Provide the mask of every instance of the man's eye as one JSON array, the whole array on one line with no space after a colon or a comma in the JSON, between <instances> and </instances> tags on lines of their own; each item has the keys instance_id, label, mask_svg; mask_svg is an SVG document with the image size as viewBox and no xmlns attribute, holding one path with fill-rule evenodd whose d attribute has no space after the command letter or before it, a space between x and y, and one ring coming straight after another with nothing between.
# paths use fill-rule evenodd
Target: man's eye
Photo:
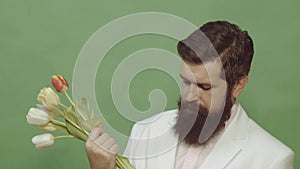
<instances>
[{"instance_id":1,"label":"man's eye","mask_svg":"<svg viewBox=\"0 0 300 169\"><path fill-rule=\"evenodd\" d=\"M183 80L183 83L187 85L190 85L191 83L191 82L187 80Z\"/></svg>"},{"instance_id":2,"label":"man's eye","mask_svg":"<svg viewBox=\"0 0 300 169\"><path fill-rule=\"evenodd\" d=\"M210 87L203 87L203 90L210 90L212 88Z\"/></svg>"},{"instance_id":3,"label":"man's eye","mask_svg":"<svg viewBox=\"0 0 300 169\"><path fill-rule=\"evenodd\" d=\"M209 85L201 85L197 87L203 88L202 89L207 91L211 89L212 87Z\"/></svg>"}]
</instances>

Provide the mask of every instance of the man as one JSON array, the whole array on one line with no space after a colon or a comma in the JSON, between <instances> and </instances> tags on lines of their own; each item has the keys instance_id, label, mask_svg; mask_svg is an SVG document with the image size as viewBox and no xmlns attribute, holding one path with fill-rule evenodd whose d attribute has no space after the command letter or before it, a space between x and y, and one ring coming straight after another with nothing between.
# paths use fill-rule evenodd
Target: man
<instances>
[{"instance_id":1,"label":"man","mask_svg":"<svg viewBox=\"0 0 300 169\"><path fill-rule=\"evenodd\" d=\"M242 30L237 26L225 21L208 22L194 32L186 39L179 42L177 48L183 62L180 75L183 80L182 95L178 103L179 109L164 112L135 124L132 130L131 135L125 154L129 156L132 163L138 169L215 169L293 169L294 153L286 146L269 134L248 117L246 113L236 99L240 94L247 83L253 54L253 43L247 32ZM92 169L102 169L115 168L115 155L118 147L105 131L100 126L92 131L86 144L86 149L90 164Z\"/></svg>"}]
</instances>

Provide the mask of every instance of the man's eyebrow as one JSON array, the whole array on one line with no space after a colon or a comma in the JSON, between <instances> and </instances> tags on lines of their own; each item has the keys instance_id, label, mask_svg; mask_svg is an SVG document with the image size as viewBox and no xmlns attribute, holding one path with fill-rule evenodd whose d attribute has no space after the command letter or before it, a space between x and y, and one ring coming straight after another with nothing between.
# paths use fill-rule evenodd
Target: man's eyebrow
<instances>
[{"instance_id":1,"label":"man's eyebrow","mask_svg":"<svg viewBox=\"0 0 300 169\"><path fill-rule=\"evenodd\" d=\"M188 81L195 84L199 86L212 86L212 84L208 83L196 83L192 82L186 78L181 74L180 73L180 77L184 80Z\"/></svg>"}]
</instances>

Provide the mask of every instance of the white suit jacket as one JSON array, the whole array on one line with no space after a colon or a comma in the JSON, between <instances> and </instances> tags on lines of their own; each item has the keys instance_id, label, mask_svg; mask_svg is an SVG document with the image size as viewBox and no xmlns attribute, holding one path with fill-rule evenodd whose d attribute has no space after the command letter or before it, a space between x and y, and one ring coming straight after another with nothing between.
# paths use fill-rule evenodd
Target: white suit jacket
<instances>
[{"instance_id":1,"label":"white suit jacket","mask_svg":"<svg viewBox=\"0 0 300 169\"><path fill-rule=\"evenodd\" d=\"M232 113L237 113L226 128L224 132L212 150L198 169L293 169L293 165L294 155L293 151L268 133L249 118L239 103L235 103L232 109ZM176 121L177 110L171 110L159 114L145 120L136 123L132 129L131 136L124 154L129 157L129 159L134 166L138 169L174 169L176 151L176 147L178 140L178 135L174 134L174 130L172 128Z\"/></svg>"}]
</instances>

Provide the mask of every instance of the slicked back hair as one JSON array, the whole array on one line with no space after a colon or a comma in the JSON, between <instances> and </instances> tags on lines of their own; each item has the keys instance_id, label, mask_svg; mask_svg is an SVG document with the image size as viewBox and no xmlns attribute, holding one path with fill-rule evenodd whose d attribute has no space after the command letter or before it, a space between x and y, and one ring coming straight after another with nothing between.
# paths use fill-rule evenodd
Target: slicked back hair
<instances>
[{"instance_id":1,"label":"slicked back hair","mask_svg":"<svg viewBox=\"0 0 300 169\"><path fill-rule=\"evenodd\" d=\"M242 77L247 76L250 70L251 63L253 56L254 52L253 47L253 42L251 38L246 31L242 31L237 25L230 23L226 21L216 21L212 22L208 22L198 29L185 39L179 42L177 46L178 52L181 58L186 62L190 64L203 64L203 62L214 61L218 56L222 63L229 89L232 90L232 88Z\"/></svg>"}]
</instances>

